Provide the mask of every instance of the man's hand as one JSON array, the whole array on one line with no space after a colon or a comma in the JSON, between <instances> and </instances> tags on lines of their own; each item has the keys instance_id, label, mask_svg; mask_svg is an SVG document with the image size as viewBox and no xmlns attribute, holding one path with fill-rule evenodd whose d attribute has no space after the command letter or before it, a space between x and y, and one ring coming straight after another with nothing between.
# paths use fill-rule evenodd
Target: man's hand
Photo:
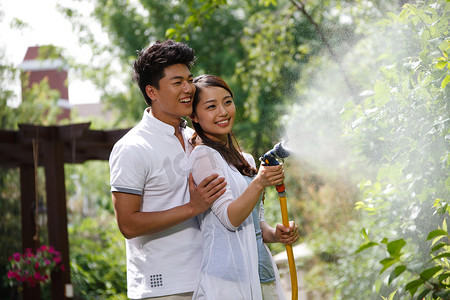
<instances>
[{"instance_id":1,"label":"man's hand","mask_svg":"<svg viewBox=\"0 0 450 300\"><path fill-rule=\"evenodd\" d=\"M290 221L289 224L290 224L289 228L288 228L281 224L277 224L275 231L275 235L276 239L279 243L286 244L293 244L299 237L297 225L293 222L295 221Z\"/></svg>"},{"instance_id":2,"label":"man's hand","mask_svg":"<svg viewBox=\"0 0 450 300\"><path fill-rule=\"evenodd\" d=\"M225 193L227 184L222 176L220 179L217 174L210 175L204 179L201 183L196 186L194 182L192 174L190 174L189 179L190 205L195 215L201 214L211 207L214 201L218 199L222 195Z\"/></svg>"}]
</instances>

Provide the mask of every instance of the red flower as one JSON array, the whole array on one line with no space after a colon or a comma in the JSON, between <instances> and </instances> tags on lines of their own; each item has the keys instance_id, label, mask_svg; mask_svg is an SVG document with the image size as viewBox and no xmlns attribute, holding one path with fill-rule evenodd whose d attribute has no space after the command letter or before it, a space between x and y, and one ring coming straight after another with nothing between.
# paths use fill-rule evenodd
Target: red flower
<instances>
[{"instance_id":1,"label":"red flower","mask_svg":"<svg viewBox=\"0 0 450 300\"><path fill-rule=\"evenodd\" d=\"M37 271L34 275L34 278L39 281L43 279L43 276L38 272Z\"/></svg>"},{"instance_id":2,"label":"red flower","mask_svg":"<svg viewBox=\"0 0 450 300\"><path fill-rule=\"evenodd\" d=\"M60 253L50 246L43 245L34 252L28 247L23 254L15 253L9 258L10 263L10 267L7 273L8 280L13 283L25 284L31 287L33 287L42 282L47 282L50 278L50 273L54 270L60 270L64 271L64 267L62 264L62 259Z\"/></svg>"},{"instance_id":3,"label":"red flower","mask_svg":"<svg viewBox=\"0 0 450 300\"><path fill-rule=\"evenodd\" d=\"M14 253L13 256L14 260L18 262L19 262L21 257L20 253Z\"/></svg>"}]
</instances>

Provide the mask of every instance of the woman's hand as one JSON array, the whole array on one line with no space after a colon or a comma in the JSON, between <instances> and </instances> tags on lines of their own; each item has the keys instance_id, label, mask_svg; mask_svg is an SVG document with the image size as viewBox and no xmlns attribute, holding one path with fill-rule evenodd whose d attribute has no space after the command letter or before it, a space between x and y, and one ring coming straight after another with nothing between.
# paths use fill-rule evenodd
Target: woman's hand
<instances>
[{"instance_id":1,"label":"woman's hand","mask_svg":"<svg viewBox=\"0 0 450 300\"><path fill-rule=\"evenodd\" d=\"M289 224L289 228L286 227L281 224L277 224L276 228L275 229L275 238L277 242L284 244L293 244L299 237L297 225L293 222L295 221L290 221Z\"/></svg>"},{"instance_id":2,"label":"woman's hand","mask_svg":"<svg viewBox=\"0 0 450 300\"><path fill-rule=\"evenodd\" d=\"M268 186L280 184L284 181L284 171L282 165L269 166L261 165L258 171L258 173L255 179L254 180L260 185L264 188Z\"/></svg>"}]
</instances>

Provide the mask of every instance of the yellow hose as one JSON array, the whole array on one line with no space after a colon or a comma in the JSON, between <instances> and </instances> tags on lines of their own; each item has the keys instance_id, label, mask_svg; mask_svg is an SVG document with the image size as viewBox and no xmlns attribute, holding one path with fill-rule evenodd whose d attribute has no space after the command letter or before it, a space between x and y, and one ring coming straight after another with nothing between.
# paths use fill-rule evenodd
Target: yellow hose
<instances>
[{"instance_id":1,"label":"yellow hose","mask_svg":"<svg viewBox=\"0 0 450 300\"><path fill-rule=\"evenodd\" d=\"M298 300L298 286L297 275L294 256L293 253L292 245L286 244L286 249L291 280L291 287L292 295L291 299L294 300ZM286 197L284 196L279 198L282 216L282 222L285 227L289 227L289 223Z\"/></svg>"}]
</instances>

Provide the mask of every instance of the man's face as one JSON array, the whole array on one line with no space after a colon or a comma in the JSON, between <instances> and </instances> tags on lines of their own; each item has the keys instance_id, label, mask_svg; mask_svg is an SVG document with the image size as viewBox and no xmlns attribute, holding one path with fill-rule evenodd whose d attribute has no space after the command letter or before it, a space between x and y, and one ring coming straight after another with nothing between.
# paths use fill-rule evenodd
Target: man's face
<instances>
[{"instance_id":1,"label":"man's face","mask_svg":"<svg viewBox=\"0 0 450 300\"><path fill-rule=\"evenodd\" d=\"M159 82L159 90L152 86L147 86L146 90L148 95L152 100L152 113L155 117L164 122L169 124L176 125L180 122L179 118L192 114L192 101L195 91L195 87L193 83L193 76L185 64L176 64L165 68L165 75Z\"/></svg>"}]
</instances>

